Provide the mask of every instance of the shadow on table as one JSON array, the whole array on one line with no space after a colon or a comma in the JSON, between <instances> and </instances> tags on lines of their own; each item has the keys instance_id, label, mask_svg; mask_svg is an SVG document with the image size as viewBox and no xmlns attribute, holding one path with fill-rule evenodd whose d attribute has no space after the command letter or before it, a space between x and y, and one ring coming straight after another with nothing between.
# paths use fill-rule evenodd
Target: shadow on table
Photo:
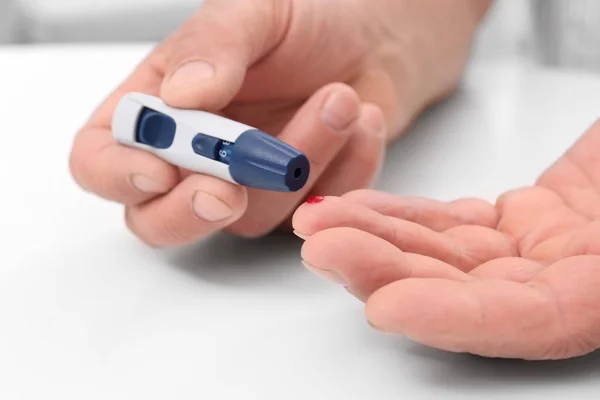
<instances>
[{"instance_id":1,"label":"shadow on table","mask_svg":"<svg viewBox=\"0 0 600 400\"><path fill-rule=\"evenodd\" d=\"M495 387L499 390L512 388L537 387L555 385L559 386L587 381L597 381L600 377L600 351L583 357L565 360L553 361L532 361L497 359L486 358L469 355L448 353L417 345L407 347L403 346L402 351L409 353L411 357L419 358L424 364L419 373L426 384L441 387L445 389L479 390L483 387L489 390Z\"/></svg>"},{"instance_id":2,"label":"shadow on table","mask_svg":"<svg viewBox=\"0 0 600 400\"><path fill-rule=\"evenodd\" d=\"M165 256L169 264L201 280L221 285L236 286L261 286L278 284L301 277L305 272L301 264L300 252L302 244L301 240L292 234L276 233L266 237L253 240L239 238L224 234L216 235L195 245L166 252Z\"/></svg>"}]
</instances>

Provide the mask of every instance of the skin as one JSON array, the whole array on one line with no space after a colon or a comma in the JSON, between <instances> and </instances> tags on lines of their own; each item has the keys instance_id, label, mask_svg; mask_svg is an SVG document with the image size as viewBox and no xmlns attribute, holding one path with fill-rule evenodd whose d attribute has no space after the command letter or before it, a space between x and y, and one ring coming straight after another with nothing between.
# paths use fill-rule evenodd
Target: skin
<instances>
[{"instance_id":1,"label":"skin","mask_svg":"<svg viewBox=\"0 0 600 400\"><path fill-rule=\"evenodd\" d=\"M157 47L99 107L75 137L70 158L70 170L76 182L84 189L103 198L124 205L127 228L150 246L178 246L194 242L221 230L245 237L260 237L279 227L289 227L291 213L309 196L316 193L338 196L356 189L368 188L379 172L386 144L400 135L422 110L450 93L459 81L475 31L489 4L481 0L457 0L449 3L430 0L206 0L189 21ZM150 154L118 145L111 136L111 118L119 98L131 90L159 96L170 106L205 110L221 114L273 134L306 154L312 163L311 178L305 189L295 193L270 193L246 188L176 168Z\"/></svg>"},{"instance_id":2,"label":"skin","mask_svg":"<svg viewBox=\"0 0 600 400\"><path fill-rule=\"evenodd\" d=\"M371 324L382 331L405 336L426 345L453 352L465 352L483 356L535 360L561 359L585 355L600 348L600 170L600 121L598 121L554 164L547 169L532 186L518 189L502 194L493 205L477 199L463 199L448 203L419 198L405 198L373 191L356 191L340 197L328 197L320 203L302 205L294 215L294 226L298 235L306 239L302 252L305 263L312 271L347 287L350 292L366 303L366 315Z\"/></svg>"}]
</instances>

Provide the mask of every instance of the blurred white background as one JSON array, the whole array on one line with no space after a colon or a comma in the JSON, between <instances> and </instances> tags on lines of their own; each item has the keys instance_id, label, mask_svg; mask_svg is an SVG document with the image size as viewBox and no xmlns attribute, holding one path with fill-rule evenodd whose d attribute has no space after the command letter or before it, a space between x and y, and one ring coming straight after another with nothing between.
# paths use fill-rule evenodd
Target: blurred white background
<instances>
[{"instance_id":1,"label":"blurred white background","mask_svg":"<svg viewBox=\"0 0 600 400\"><path fill-rule=\"evenodd\" d=\"M14 42L23 43L40 42L44 43L63 42L152 41L159 40L174 29L195 9L201 4L202 0L0 0L0 26L4 27L0 32L0 43Z\"/></svg>"},{"instance_id":2,"label":"blurred white background","mask_svg":"<svg viewBox=\"0 0 600 400\"><path fill-rule=\"evenodd\" d=\"M126 42L158 41L174 30L201 4L203 0L0 0L0 44L19 43ZM600 0L497 0L482 29L475 50L475 58L509 57L544 53L541 57L549 63L566 65L591 66L600 71L600 14Z\"/></svg>"},{"instance_id":3,"label":"blurred white background","mask_svg":"<svg viewBox=\"0 0 600 400\"><path fill-rule=\"evenodd\" d=\"M159 40L172 31L183 21L201 4L203 0L0 0L0 43L108 42L155 41ZM529 31L528 2L523 0L500 0L495 6L482 32L482 39L477 47L478 55L489 57L510 55L522 50Z\"/></svg>"}]
</instances>

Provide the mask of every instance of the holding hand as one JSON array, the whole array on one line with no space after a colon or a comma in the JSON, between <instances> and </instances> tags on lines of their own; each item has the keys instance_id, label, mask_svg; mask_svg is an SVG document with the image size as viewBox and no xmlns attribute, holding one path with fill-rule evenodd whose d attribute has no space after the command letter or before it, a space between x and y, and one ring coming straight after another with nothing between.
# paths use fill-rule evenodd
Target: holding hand
<instances>
[{"instance_id":1,"label":"holding hand","mask_svg":"<svg viewBox=\"0 0 600 400\"><path fill-rule=\"evenodd\" d=\"M156 48L133 73L100 107L76 137L70 160L72 175L82 187L104 198L125 205L127 226L145 242L157 246L184 245L223 229L247 237L261 236L286 223L297 206L312 193L339 195L355 189L366 188L377 175L387 142L393 138L392 132L401 132L424 107L450 91L457 83L467 56L471 38L482 15L485 1L463 0L446 5L433 0L406 1L376 0L206 0L198 11L184 26ZM311 163L311 179L303 190L292 194L271 193L239 187L217 179L180 170L150 154L118 145L111 136L111 119L117 103L125 93L134 91L160 97L170 106L218 113L268 132L307 155Z\"/></svg>"},{"instance_id":2,"label":"holding hand","mask_svg":"<svg viewBox=\"0 0 600 400\"><path fill-rule=\"evenodd\" d=\"M298 234L306 239L302 254L307 266L315 272L345 286L358 298L365 301L367 317L375 327L384 331L404 335L423 344L454 352L465 352L492 357L535 359L559 359L583 355L600 348L600 165L597 150L600 146L600 120L555 164L542 175L534 186L511 191L500 196L495 206L481 200L467 199L446 203L416 198L401 198L387 194L369 191L354 192L340 198L328 197L317 204L304 204L294 216L294 226Z\"/></svg>"}]
</instances>

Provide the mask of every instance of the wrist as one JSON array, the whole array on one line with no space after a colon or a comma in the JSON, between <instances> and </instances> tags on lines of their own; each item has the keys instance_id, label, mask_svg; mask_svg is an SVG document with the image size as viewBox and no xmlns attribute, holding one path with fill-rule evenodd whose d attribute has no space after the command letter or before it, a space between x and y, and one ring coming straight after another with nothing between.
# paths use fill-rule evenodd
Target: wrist
<instances>
[{"instance_id":1,"label":"wrist","mask_svg":"<svg viewBox=\"0 0 600 400\"><path fill-rule=\"evenodd\" d=\"M491 3L491 0L458 0L450 2L435 0L359 0L365 2L365 8L369 14L367 18L369 34L373 44L372 52L374 57L388 73L395 88L398 99L398 120L394 121L392 128L394 132L402 131L423 109L444 98L456 88L469 57L471 46L477 30Z\"/></svg>"}]
</instances>

